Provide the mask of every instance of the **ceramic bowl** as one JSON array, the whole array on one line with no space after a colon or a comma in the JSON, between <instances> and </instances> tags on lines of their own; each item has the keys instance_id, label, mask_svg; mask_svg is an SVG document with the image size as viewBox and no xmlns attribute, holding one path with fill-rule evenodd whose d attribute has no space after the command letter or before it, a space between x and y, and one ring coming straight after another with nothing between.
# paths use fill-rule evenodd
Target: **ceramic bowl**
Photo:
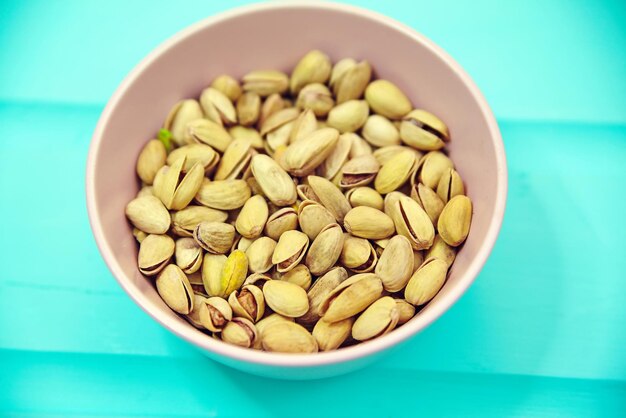
<instances>
[{"instance_id":1,"label":"ceramic bowl","mask_svg":"<svg viewBox=\"0 0 626 418\"><path fill-rule=\"evenodd\" d=\"M414 336L438 318L455 303L475 279L490 253L498 235L504 212L507 189L507 176L504 148L494 116L479 90L462 68L442 49L412 29L382 15L350 6L326 3L277 3L244 7L203 20L180 32L159 46L134 68L114 93L103 112L94 133L88 157L86 179L87 203L92 230L103 258L120 285L143 310L168 330L197 347L209 357L238 369L256 374L283 378L304 379L344 373L367 364L389 349ZM408 323L380 338L336 351L311 355L292 355L269 353L227 345L202 333L168 308L158 295L151 280L141 275L136 264L137 246L123 208L136 194L139 186L135 172L136 157L147 140L154 137L173 104L182 98L195 97L219 74L226 73L238 77L253 69L272 68L290 71L300 57L312 49L324 50L334 61L346 57L366 59L371 63L377 77L392 80L409 96L415 106L429 110L447 122L452 138L448 150L466 184L467 192L473 202L473 218L470 234L451 269L448 280L438 295Z\"/></svg>"}]
</instances>

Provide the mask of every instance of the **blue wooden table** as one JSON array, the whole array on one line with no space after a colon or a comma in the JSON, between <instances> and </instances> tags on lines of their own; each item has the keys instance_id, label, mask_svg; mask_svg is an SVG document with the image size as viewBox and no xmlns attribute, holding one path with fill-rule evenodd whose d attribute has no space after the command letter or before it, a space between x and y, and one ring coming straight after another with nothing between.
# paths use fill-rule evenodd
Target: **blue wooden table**
<instances>
[{"instance_id":1,"label":"blue wooden table","mask_svg":"<svg viewBox=\"0 0 626 418\"><path fill-rule=\"evenodd\" d=\"M502 232L491 258L469 292L435 324L367 369L346 376L313 382L273 381L236 372L208 360L156 324L123 293L100 258L89 228L84 199L84 169L90 137L104 104L124 75L157 44L192 22L243 2L174 2L141 0L97 2L0 1L0 351L0 416L209 416L228 417L251 416L442 416L589 417L626 416L626 187L626 7L623 1L444 1L415 4L367 1L353 2L406 22L444 47L469 71L491 104L500 124L508 157L510 180L508 205Z\"/></svg>"}]
</instances>

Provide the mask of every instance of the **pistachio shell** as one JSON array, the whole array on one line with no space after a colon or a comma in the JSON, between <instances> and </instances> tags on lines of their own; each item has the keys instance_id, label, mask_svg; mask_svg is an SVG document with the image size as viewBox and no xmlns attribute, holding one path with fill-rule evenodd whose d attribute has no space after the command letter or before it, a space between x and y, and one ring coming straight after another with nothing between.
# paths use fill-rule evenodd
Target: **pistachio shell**
<instances>
[{"instance_id":1,"label":"pistachio shell","mask_svg":"<svg viewBox=\"0 0 626 418\"><path fill-rule=\"evenodd\" d=\"M309 244L309 238L302 232L295 230L287 230L280 236L272 257L272 263L277 265L277 271L281 273L287 272L296 266L301 261L305 254Z\"/></svg>"},{"instance_id":2,"label":"pistachio shell","mask_svg":"<svg viewBox=\"0 0 626 418\"><path fill-rule=\"evenodd\" d=\"M263 136L275 131L287 124L296 120L300 114L300 110L296 108L285 108L273 114L266 119L261 127L260 134Z\"/></svg>"},{"instance_id":3,"label":"pistachio shell","mask_svg":"<svg viewBox=\"0 0 626 418\"><path fill-rule=\"evenodd\" d=\"M297 285L301 287L306 291L310 288L312 280L311 274L307 266L303 264L299 264L289 271L281 275L280 279Z\"/></svg>"},{"instance_id":4,"label":"pistachio shell","mask_svg":"<svg viewBox=\"0 0 626 418\"><path fill-rule=\"evenodd\" d=\"M133 225L140 230L149 234L164 234L170 228L171 218L169 213L161 201L157 198L153 196L141 196L130 201L125 208L125 214Z\"/></svg>"},{"instance_id":5,"label":"pistachio shell","mask_svg":"<svg viewBox=\"0 0 626 418\"><path fill-rule=\"evenodd\" d=\"M259 95L254 92L244 92L238 99L236 103L236 109L239 121L240 124L247 127L256 123L259 119L261 104L261 100Z\"/></svg>"},{"instance_id":6,"label":"pistachio shell","mask_svg":"<svg viewBox=\"0 0 626 418\"><path fill-rule=\"evenodd\" d=\"M229 75L221 75L216 77L211 84L211 87L221 92L226 96L234 103L240 96L242 92L241 87L238 81Z\"/></svg>"},{"instance_id":7,"label":"pistachio shell","mask_svg":"<svg viewBox=\"0 0 626 418\"><path fill-rule=\"evenodd\" d=\"M244 251L236 250L231 252L224 263L219 278L219 290L214 296L226 297L236 290L240 288L246 278L248 267L248 261Z\"/></svg>"},{"instance_id":8,"label":"pistachio shell","mask_svg":"<svg viewBox=\"0 0 626 418\"><path fill-rule=\"evenodd\" d=\"M296 187L292 179L280 166L276 161L266 155L258 154L252 158L251 166L252 172L258 184L263 191L264 195L273 203L278 206L285 206L293 204L297 199Z\"/></svg>"},{"instance_id":9,"label":"pistachio shell","mask_svg":"<svg viewBox=\"0 0 626 418\"><path fill-rule=\"evenodd\" d=\"M361 98L371 78L371 65L366 61L361 61L360 63L356 63L345 70L338 72L333 84L333 89L337 99L337 103L342 103L351 100Z\"/></svg>"},{"instance_id":10,"label":"pistachio shell","mask_svg":"<svg viewBox=\"0 0 626 418\"><path fill-rule=\"evenodd\" d=\"M449 246L442 238L439 234L436 235L432 246L429 248L424 256L425 259L433 258L437 258L442 260L446 262L448 266L451 266L455 259L457 250L456 247Z\"/></svg>"},{"instance_id":11,"label":"pistachio shell","mask_svg":"<svg viewBox=\"0 0 626 418\"><path fill-rule=\"evenodd\" d=\"M415 251L414 249L413 254L413 261L414 259L413 266L413 273L419 268L425 259L423 251Z\"/></svg>"},{"instance_id":12,"label":"pistachio shell","mask_svg":"<svg viewBox=\"0 0 626 418\"><path fill-rule=\"evenodd\" d=\"M295 230L298 226L298 217L295 210L290 207L285 207L275 212L269 217L265 227L264 233L269 237L277 241L283 233L290 230Z\"/></svg>"},{"instance_id":13,"label":"pistachio shell","mask_svg":"<svg viewBox=\"0 0 626 418\"><path fill-rule=\"evenodd\" d=\"M239 139L245 139L249 141L251 145L254 149L262 150L264 147L264 143L263 139L260 134L256 129L239 125L230 128L228 132L234 140Z\"/></svg>"},{"instance_id":14,"label":"pistachio shell","mask_svg":"<svg viewBox=\"0 0 626 418\"><path fill-rule=\"evenodd\" d=\"M254 324L246 318L236 317L231 320L232 321L227 322L221 334L221 340L230 344L237 345L245 348L249 348L253 346L257 337L257 333Z\"/></svg>"},{"instance_id":15,"label":"pistachio shell","mask_svg":"<svg viewBox=\"0 0 626 418\"><path fill-rule=\"evenodd\" d=\"M465 193L464 186L461 178L457 171L452 168L450 168L444 171L438 183L437 190L437 194L441 199L444 204L454 197L458 195L464 195Z\"/></svg>"},{"instance_id":16,"label":"pistachio shell","mask_svg":"<svg viewBox=\"0 0 626 418\"><path fill-rule=\"evenodd\" d=\"M396 305L398 312L398 321L397 325L401 325L407 322L414 316L416 311L415 307L403 299L395 299Z\"/></svg>"},{"instance_id":17,"label":"pistachio shell","mask_svg":"<svg viewBox=\"0 0 626 418\"><path fill-rule=\"evenodd\" d=\"M283 321L271 324L265 327L263 334L262 345L265 350L271 352L298 353L314 353L318 351L316 340L313 337L305 328L295 323Z\"/></svg>"},{"instance_id":18,"label":"pistachio shell","mask_svg":"<svg viewBox=\"0 0 626 418\"><path fill-rule=\"evenodd\" d=\"M329 82L329 86L334 89L337 83L344 74L350 69L354 67L357 63L356 59L350 58L344 58L335 63L332 69L330 78Z\"/></svg>"},{"instance_id":19,"label":"pistachio shell","mask_svg":"<svg viewBox=\"0 0 626 418\"><path fill-rule=\"evenodd\" d=\"M292 73L290 81L290 89L293 94L297 94L305 85L313 83L319 83L324 84L330 77L332 66L331 62L328 56L319 50L312 50L305 55L297 64Z\"/></svg>"},{"instance_id":20,"label":"pistachio shell","mask_svg":"<svg viewBox=\"0 0 626 418\"><path fill-rule=\"evenodd\" d=\"M235 228L229 224L221 222L212 222L202 221L196 228L193 235L194 239L198 245L210 253L215 254L222 254L226 253L231 249L235 235Z\"/></svg>"},{"instance_id":21,"label":"pistachio shell","mask_svg":"<svg viewBox=\"0 0 626 418\"><path fill-rule=\"evenodd\" d=\"M227 259L227 256L220 254L214 254L206 253L203 258L201 274L205 290L208 295L214 296L225 295L221 288L221 274Z\"/></svg>"},{"instance_id":22,"label":"pistachio shell","mask_svg":"<svg viewBox=\"0 0 626 418\"><path fill-rule=\"evenodd\" d=\"M382 166L375 179L375 187L378 192L382 194L386 194L398 189L406 182L416 169L417 164L416 155L411 151L404 151L394 156Z\"/></svg>"},{"instance_id":23,"label":"pistachio shell","mask_svg":"<svg viewBox=\"0 0 626 418\"><path fill-rule=\"evenodd\" d=\"M467 196L461 195L457 195L448 202L441 213L438 222L438 231L442 239L449 245L453 247L457 247L463 243L467 237L470 228L472 216L472 202Z\"/></svg>"},{"instance_id":24,"label":"pistachio shell","mask_svg":"<svg viewBox=\"0 0 626 418\"><path fill-rule=\"evenodd\" d=\"M297 193L299 198L304 202L308 201L312 201L316 203L322 204L310 185L306 184L300 184L296 186ZM299 208L300 209L301 205Z\"/></svg>"},{"instance_id":25,"label":"pistachio shell","mask_svg":"<svg viewBox=\"0 0 626 418\"><path fill-rule=\"evenodd\" d=\"M348 160L349 154L352 144L352 137L348 134L343 134L338 137L338 139L332 151L321 164L317 169L317 175L330 180L340 172L342 167Z\"/></svg>"},{"instance_id":26,"label":"pistachio shell","mask_svg":"<svg viewBox=\"0 0 626 418\"><path fill-rule=\"evenodd\" d=\"M141 243L138 254L138 267L141 273L147 276L152 276L157 274L165 268L175 251L175 244L173 239L166 235L161 235L151 234L144 238Z\"/></svg>"},{"instance_id":27,"label":"pistachio shell","mask_svg":"<svg viewBox=\"0 0 626 418\"><path fill-rule=\"evenodd\" d=\"M399 316L396 301L392 298L388 296L379 299L367 308L356 320L352 328L352 337L357 340L362 341L374 338L385 334L394 329L398 322Z\"/></svg>"},{"instance_id":28,"label":"pistachio shell","mask_svg":"<svg viewBox=\"0 0 626 418\"><path fill-rule=\"evenodd\" d=\"M320 275L325 273L330 270L339 258L343 247L343 232L339 224L334 223L324 227L319 233L311 245L308 252L305 263L313 275Z\"/></svg>"},{"instance_id":29,"label":"pistachio shell","mask_svg":"<svg viewBox=\"0 0 626 418\"><path fill-rule=\"evenodd\" d=\"M308 176L307 180L313 191L323 205L335 218L339 223L343 222L345 216L351 208L350 205L345 197L337 187L328 180L318 176Z\"/></svg>"},{"instance_id":30,"label":"pistachio shell","mask_svg":"<svg viewBox=\"0 0 626 418\"><path fill-rule=\"evenodd\" d=\"M190 122L186 125L185 132L187 143L195 142L211 146L212 148L223 153L230 143L232 139L229 133L219 124L207 119L197 119Z\"/></svg>"},{"instance_id":31,"label":"pistachio shell","mask_svg":"<svg viewBox=\"0 0 626 418\"><path fill-rule=\"evenodd\" d=\"M242 208L237 218L235 226L238 232L243 236L250 239L259 237L263 230L267 221L269 214L267 203L263 197L259 195L255 195L248 199Z\"/></svg>"},{"instance_id":32,"label":"pistachio shell","mask_svg":"<svg viewBox=\"0 0 626 418\"><path fill-rule=\"evenodd\" d=\"M221 332L227 323L232 320L232 310L227 301L220 297L210 297L204 299L198 308L198 318L203 327L212 332Z\"/></svg>"},{"instance_id":33,"label":"pistachio shell","mask_svg":"<svg viewBox=\"0 0 626 418\"><path fill-rule=\"evenodd\" d=\"M344 281L334 289L325 297L320 306L320 312L324 320L328 322L336 322L353 316L361 312L381 296L383 289L381 279L374 274L368 273L355 275Z\"/></svg>"},{"instance_id":34,"label":"pistachio shell","mask_svg":"<svg viewBox=\"0 0 626 418\"><path fill-rule=\"evenodd\" d=\"M186 315L186 319L196 328L203 329L204 327L200 321L199 312L203 305L205 305L207 298L203 295L194 292L193 299L193 307L190 313ZM190 282L193 289L194 284Z\"/></svg>"},{"instance_id":35,"label":"pistachio shell","mask_svg":"<svg viewBox=\"0 0 626 418\"><path fill-rule=\"evenodd\" d=\"M368 239L382 239L390 236L395 232L394 223L392 219L382 211L366 206L360 206L350 210L346 215L344 221L344 226L348 232L355 236Z\"/></svg>"},{"instance_id":36,"label":"pistachio shell","mask_svg":"<svg viewBox=\"0 0 626 418\"><path fill-rule=\"evenodd\" d=\"M302 316L298 318L298 322L307 325L311 325L317 322L321 316L320 310L321 304L328 295L339 285L349 277L345 269L341 267L335 267L322 276L317 279L307 293L309 304L309 310Z\"/></svg>"},{"instance_id":37,"label":"pistachio shell","mask_svg":"<svg viewBox=\"0 0 626 418\"><path fill-rule=\"evenodd\" d=\"M139 191L136 196L136 198L147 196L154 196L154 190L153 186L143 186Z\"/></svg>"},{"instance_id":38,"label":"pistachio shell","mask_svg":"<svg viewBox=\"0 0 626 418\"><path fill-rule=\"evenodd\" d=\"M259 121L259 125L263 125L266 119L273 114L287 107L288 107L285 100L277 93L275 93L270 95L264 100L260 110Z\"/></svg>"},{"instance_id":39,"label":"pistachio shell","mask_svg":"<svg viewBox=\"0 0 626 418\"><path fill-rule=\"evenodd\" d=\"M418 168L413 177L412 184L420 182L434 190L437 186L444 172L449 168L454 168L453 162L444 154L438 151L431 151L422 157Z\"/></svg>"},{"instance_id":40,"label":"pistachio shell","mask_svg":"<svg viewBox=\"0 0 626 418\"><path fill-rule=\"evenodd\" d=\"M340 261L340 263L355 273L362 273L371 272L376 266L378 261L378 257L375 250L367 239L355 237L347 233L344 240Z\"/></svg>"},{"instance_id":41,"label":"pistachio shell","mask_svg":"<svg viewBox=\"0 0 626 418\"><path fill-rule=\"evenodd\" d=\"M235 109L230 99L223 93L215 88L209 87L202 91L200 98L200 104L204 113L208 118L208 119L221 125L234 125L237 121L237 117Z\"/></svg>"},{"instance_id":42,"label":"pistachio shell","mask_svg":"<svg viewBox=\"0 0 626 418\"><path fill-rule=\"evenodd\" d=\"M186 145L172 151L167 157L167 164L171 166L179 159L185 158L183 167L181 171L185 173L191 170L191 169L196 163L200 163L204 168L205 173L209 173L212 172L219 162L220 158L219 154L216 152L208 145L197 143Z\"/></svg>"},{"instance_id":43,"label":"pistachio shell","mask_svg":"<svg viewBox=\"0 0 626 418\"><path fill-rule=\"evenodd\" d=\"M371 155L363 155L350 159L342 168L342 176L339 185L343 188L348 188L364 186L370 183L375 179L380 168L380 166L376 159Z\"/></svg>"},{"instance_id":44,"label":"pistachio shell","mask_svg":"<svg viewBox=\"0 0 626 418\"><path fill-rule=\"evenodd\" d=\"M272 262L272 256L277 243L271 238L263 236L253 241L245 251L249 262L249 269L254 273L264 273L270 270L273 265Z\"/></svg>"},{"instance_id":45,"label":"pistachio shell","mask_svg":"<svg viewBox=\"0 0 626 418\"><path fill-rule=\"evenodd\" d=\"M394 84L387 80L378 79L368 85L365 91L365 98L369 106L374 112L393 120L400 119L411 111L412 106L409 100L403 92Z\"/></svg>"},{"instance_id":46,"label":"pistachio shell","mask_svg":"<svg viewBox=\"0 0 626 418\"><path fill-rule=\"evenodd\" d=\"M156 280L156 287L159 294L166 304L174 311L181 314L189 314L193 308L193 292L188 279L179 267L171 263L160 273Z\"/></svg>"},{"instance_id":47,"label":"pistachio shell","mask_svg":"<svg viewBox=\"0 0 626 418\"><path fill-rule=\"evenodd\" d=\"M413 250L409 241L405 236L397 235L390 239L387 245L379 259L375 271L376 275L379 276L383 284L384 289L390 292L396 292L401 290L405 287L413 272L413 265L414 261Z\"/></svg>"},{"instance_id":48,"label":"pistachio shell","mask_svg":"<svg viewBox=\"0 0 626 418\"><path fill-rule=\"evenodd\" d=\"M350 335L354 319L352 318L348 318L344 320L331 323L321 320L316 323L313 329L312 334L316 340L319 348L322 351L328 351L336 349L340 347Z\"/></svg>"},{"instance_id":49,"label":"pistachio shell","mask_svg":"<svg viewBox=\"0 0 626 418\"><path fill-rule=\"evenodd\" d=\"M419 306L423 305L432 299L437 294L444 284L447 274L448 266L445 261L436 258L432 258L426 260L411 277L405 289L405 299L415 306Z\"/></svg>"},{"instance_id":50,"label":"pistachio shell","mask_svg":"<svg viewBox=\"0 0 626 418\"><path fill-rule=\"evenodd\" d=\"M172 224L172 231L179 236L188 237L192 237L194 230L200 222L206 221L209 222L225 222L228 216L226 212L202 206L192 205L188 205L187 207L179 211L173 212L171 216Z\"/></svg>"},{"instance_id":51,"label":"pistachio shell","mask_svg":"<svg viewBox=\"0 0 626 418\"><path fill-rule=\"evenodd\" d=\"M311 109L316 117L325 117L333 107L335 103L332 95L329 89L325 85L318 83L313 83L305 86L300 91L297 98L296 105L301 109Z\"/></svg>"},{"instance_id":52,"label":"pistachio shell","mask_svg":"<svg viewBox=\"0 0 626 418\"><path fill-rule=\"evenodd\" d=\"M263 292L267 305L275 312L288 317L299 317L305 314L309 308L309 304L306 291L298 285L286 281L278 280L269 280L263 287Z\"/></svg>"},{"instance_id":53,"label":"pistachio shell","mask_svg":"<svg viewBox=\"0 0 626 418\"><path fill-rule=\"evenodd\" d=\"M191 274L199 270L202 262L202 248L197 244L193 238L181 238L176 241L175 250L176 265L178 265L184 273Z\"/></svg>"},{"instance_id":54,"label":"pistachio shell","mask_svg":"<svg viewBox=\"0 0 626 418\"><path fill-rule=\"evenodd\" d=\"M189 142L187 139L186 130L187 124L192 121L199 119L203 117L203 113L199 103L195 100L189 99L178 102L174 105L167 117L163 125L164 129L169 130L172 135L173 142L179 146Z\"/></svg>"},{"instance_id":55,"label":"pistachio shell","mask_svg":"<svg viewBox=\"0 0 626 418\"><path fill-rule=\"evenodd\" d=\"M369 108L366 101L360 100L349 100L334 107L328 114L327 122L329 126L337 129L340 133L354 132L361 128L366 121L369 114Z\"/></svg>"},{"instance_id":56,"label":"pistachio shell","mask_svg":"<svg viewBox=\"0 0 626 418\"><path fill-rule=\"evenodd\" d=\"M314 201L306 200L299 206L298 215L298 219L301 230L312 240L316 238L322 229L328 225L335 223L335 218L327 209L320 204L315 203Z\"/></svg>"},{"instance_id":57,"label":"pistachio shell","mask_svg":"<svg viewBox=\"0 0 626 418\"><path fill-rule=\"evenodd\" d=\"M195 197L198 202L213 209L226 210L230 210L237 209L243 206L252 194L245 180L230 180L208 181L203 182Z\"/></svg>"},{"instance_id":58,"label":"pistachio shell","mask_svg":"<svg viewBox=\"0 0 626 418\"><path fill-rule=\"evenodd\" d=\"M374 146L379 147L397 145L401 143L399 133L397 129L391 121L383 116L374 114L368 117L362 129L362 135L364 139Z\"/></svg>"},{"instance_id":59,"label":"pistachio shell","mask_svg":"<svg viewBox=\"0 0 626 418\"><path fill-rule=\"evenodd\" d=\"M438 195L431 189L421 184L414 185L411 190L411 197L418 202L418 203L426 212L434 225L436 224L445 204Z\"/></svg>"},{"instance_id":60,"label":"pistachio shell","mask_svg":"<svg viewBox=\"0 0 626 418\"><path fill-rule=\"evenodd\" d=\"M293 123L289 138L289 143L293 144L293 143L297 142L306 137L313 132L318 129L317 122L315 115L311 109L307 109L303 111Z\"/></svg>"},{"instance_id":61,"label":"pistachio shell","mask_svg":"<svg viewBox=\"0 0 626 418\"><path fill-rule=\"evenodd\" d=\"M233 311L237 316L245 318L253 322L259 321L263 317L265 310L265 302L262 290L261 289L253 285L244 285L240 291L235 290L229 295L228 302Z\"/></svg>"},{"instance_id":62,"label":"pistachio shell","mask_svg":"<svg viewBox=\"0 0 626 418\"><path fill-rule=\"evenodd\" d=\"M243 76L243 90L247 92L250 91L257 93L260 97L266 97L275 94L281 94L286 91L289 85L289 80L287 75L282 72L274 70L255 70Z\"/></svg>"},{"instance_id":63,"label":"pistachio shell","mask_svg":"<svg viewBox=\"0 0 626 418\"><path fill-rule=\"evenodd\" d=\"M139 178L146 184L152 184L158 170L165 165L167 154L165 147L161 141L155 139L148 141L148 142L141 151L137 160L136 169Z\"/></svg>"},{"instance_id":64,"label":"pistachio shell","mask_svg":"<svg viewBox=\"0 0 626 418\"><path fill-rule=\"evenodd\" d=\"M364 155L372 155L372 149L368 142L356 134L352 133L347 133L343 135L349 135L352 140L352 146L350 150L349 158L355 158Z\"/></svg>"},{"instance_id":65,"label":"pistachio shell","mask_svg":"<svg viewBox=\"0 0 626 418\"><path fill-rule=\"evenodd\" d=\"M383 199L381 195L375 190L369 187L359 187L348 190L346 196L350 204L353 208L359 206L368 206L379 210L383 210Z\"/></svg>"},{"instance_id":66,"label":"pistachio shell","mask_svg":"<svg viewBox=\"0 0 626 418\"><path fill-rule=\"evenodd\" d=\"M149 235L144 232L136 228L133 228L133 235L136 239L138 243L140 243Z\"/></svg>"},{"instance_id":67,"label":"pistachio shell","mask_svg":"<svg viewBox=\"0 0 626 418\"><path fill-rule=\"evenodd\" d=\"M328 157L333 150L339 138L339 132L332 128L324 128L313 132L301 140L290 145L286 150L282 158L282 166L291 174L295 176L300 177L307 175L313 171Z\"/></svg>"},{"instance_id":68,"label":"pistachio shell","mask_svg":"<svg viewBox=\"0 0 626 418\"><path fill-rule=\"evenodd\" d=\"M218 180L233 179L238 177L245 171L251 160L251 142L247 139L234 139L225 151L214 175L214 180Z\"/></svg>"},{"instance_id":69,"label":"pistachio shell","mask_svg":"<svg viewBox=\"0 0 626 418\"><path fill-rule=\"evenodd\" d=\"M449 134L447 126L438 118L434 115L424 110L417 109L412 111L403 118L400 129L400 135L403 142L408 145L419 150L432 151L444 148L445 142L449 140Z\"/></svg>"},{"instance_id":70,"label":"pistachio shell","mask_svg":"<svg viewBox=\"0 0 626 418\"><path fill-rule=\"evenodd\" d=\"M414 153L418 162L419 162L422 157L422 153L409 147L401 145L390 145L379 148L372 153L381 166L383 165L398 154L403 152L410 151Z\"/></svg>"},{"instance_id":71,"label":"pistachio shell","mask_svg":"<svg viewBox=\"0 0 626 418\"><path fill-rule=\"evenodd\" d=\"M191 201L198 192L202 184L204 178L204 168L198 161L188 172L183 174L182 169L185 164L186 157L182 157L174 162L172 166L165 172L162 183L159 188L155 186L155 193L167 208L178 210L185 208Z\"/></svg>"}]
</instances>

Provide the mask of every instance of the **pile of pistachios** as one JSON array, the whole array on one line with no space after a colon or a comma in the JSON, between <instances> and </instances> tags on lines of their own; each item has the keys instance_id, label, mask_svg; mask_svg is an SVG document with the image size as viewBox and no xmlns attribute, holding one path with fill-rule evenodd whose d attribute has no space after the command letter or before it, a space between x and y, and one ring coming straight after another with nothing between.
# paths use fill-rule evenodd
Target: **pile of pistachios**
<instances>
[{"instance_id":1,"label":"pile of pistachios","mask_svg":"<svg viewBox=\"0 0 626 418\"><path fill-rule=\"evenodd\" d=\"M136 169L143 187L125 209L139 245L138 266L140 273L156 278L156 289L166 304L196 327L228 344L274 352L305 353L333 350L378 337L407 322L441 290L459 246L465 241L470 229L472 207L459 174L443 149L450 138L448 127L437 116L415 107L404 93L389 80L373 79L370 63L347 58L333 65L327 55L316 50L307 53L289 74L274 70L252 71L239 80L227 75L218 76L196 99L186 99L174 105L156 139L150 140L139 154Z\"/></svg>"}]
</instances>

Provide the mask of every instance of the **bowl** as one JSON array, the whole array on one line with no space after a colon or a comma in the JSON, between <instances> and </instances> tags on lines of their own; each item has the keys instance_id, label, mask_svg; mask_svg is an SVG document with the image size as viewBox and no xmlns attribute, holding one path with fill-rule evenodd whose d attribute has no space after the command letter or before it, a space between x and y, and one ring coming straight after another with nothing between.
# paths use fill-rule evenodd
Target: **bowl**
<instances>
[{"instance_id":1,"label":"bowl","mask_svg":"<svg viewBox=\"0 0 626 418\"><path fill-rule=\"evenodd\" d=\"M197 347L210 358L244 371L265 376L296 379L316 378L348 372L369 363L389 349L410 338L437 319L456 302L474 280L485 262L496 240L503 218L507 189L507 175L504 149L496 121L480 91L461 67L438 46L412 29L384 16L351 6L326 3L277 3L244 7L203 20L180 32L159 46L134 68L113 94L102 114L93 135L87 162L86 191L90 223L99 249L110 270L121 286L142 309L168 330ZM202 333L168 308L158 295L151 280L140 274L136 266L137 246L124 213L125 206L138 191L135 169L136 157L147 140L154 137L173 104L182 98L197 97L216 75L225 73L240 77L252 69L273 68L289 71L301 56L312 49L321 49L335 61L344 57L366 59L371 63L377 77L392 80L409 96L415 106L427 109L442 118L448 124L452 139L448 148L473 202L474 210L470 234L451 268L447 282L437 296L409 322L383 337L335 351L308 355L267 353L225 344Z\"/></svg>"}]
</instances>

